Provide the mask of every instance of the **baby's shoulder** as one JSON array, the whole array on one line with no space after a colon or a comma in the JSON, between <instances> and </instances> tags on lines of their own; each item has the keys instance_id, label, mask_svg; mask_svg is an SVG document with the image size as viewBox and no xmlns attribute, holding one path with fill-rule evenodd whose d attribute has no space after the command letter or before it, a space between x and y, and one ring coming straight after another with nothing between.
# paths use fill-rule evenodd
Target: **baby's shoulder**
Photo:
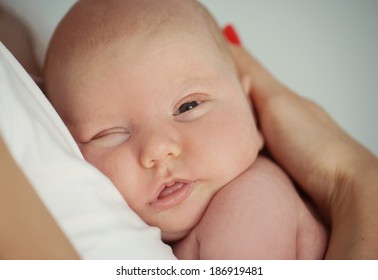
<instances>
[{"instance_id":1,"label":"baby's shoulder","mask_svg":"<svg viewBox=\"0 0 378 280\"><path fill-rule=\"evenodd\" d=\"M222 217L223 222L230 222L237 218L237 220L249 220L252 215L255 222L259 219L265 219L270 216L274 217L278 212L282 214L281 220L293 220L297 217L299 208L302 206L302 201L294 185L286 173L276 164L267 157L259 156L252 166L222 188L214 197L209 205L201 222L205 227L212 224L220 223L219 217Z\"/></svg>"},{"instance_id":2,"label":"baby's shoulder","mask_svg":"<svg viewBox=\"0 0 378 280\"><path fill-rule=\"evenodd\" d=\"M286 259L295 258L295 248L299 203L299 197L294 186L287 175L272 161L264 157L259 157L251 167L224 187L214 196L196 230L197 238L201 247L200 254L202 258L228 258L242 259L267 258Z\"/></svg>"},{"instance_id":3,"label":"baby's shoulder","mask_svg":"<svg viewBox=\"0 0 378 280\"><path fill-rule=\"evenodd\" d=\"M191 247L192 256L208 259L284 259L307 258L314 259L322 257L326 242L326 234L324 228L305 204L287 174L271 160L265 157L258 157L255 163L246 171L222 188L213 198L200 222L195 228L190 237L181 244L179 249L187 252L187 246Z\"/></svg>"},{"instance_id":4,"label":"baby's shoulder","mask_svg":"<svg viewBox=\"0 0 378 280\"><path fill-rule=\"evenodd\" d=\"M229 196L233 194L242 199L248 200L250 202L255 199L260 201L265 198L271 199L278 196L280 199L292 197L296 199L298 195L297 191L288 175L275 163L270 159L264 156L258 156L254 164L228 184L222 188L222 190L215 196L225 196L224 199L229 199Z\"/></svg>"},{"instance_id":5,"label":"baby's shoulder","mask_svg":"<svg viewBox=\"0 0 378 280\"><path fill-rule=\"evenodd\" d=\"M242 174L240 175L241 177L246 176L252 176L255 178L260 179L258 178L264 179L264 181L268 183L272 182L275 183L279 182L283 180L286 181L290 180L288 176L283 170L283 169L276 164L273 160L265 156L258 156L254 163Z\"/></svg>"}]
</instances>

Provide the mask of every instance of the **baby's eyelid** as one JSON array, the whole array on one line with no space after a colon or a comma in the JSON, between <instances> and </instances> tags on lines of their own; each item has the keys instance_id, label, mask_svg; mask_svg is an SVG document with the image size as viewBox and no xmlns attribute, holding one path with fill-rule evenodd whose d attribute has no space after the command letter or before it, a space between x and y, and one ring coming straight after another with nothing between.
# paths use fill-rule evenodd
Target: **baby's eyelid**
<instances>
[{"instance_id":1,"label":"baby's eyelid","mask_svg":"<svg viewBox=\"0 0 378 280\"><path fill-rule=\"evenodd\" d=\"M118 133L122 133L129 134L128 130L124 128L118 127L114 128L108 129L102 131L98 133L94 136L93 135L92 140L95 140L108 135Z\"/></svg>"},{"instance_id":2,"label":"baby's eyelid","mask_svg":"<svg viewBox=\"0 0 378 280\"><path fill-rule=\"evenodd\" d=\"M128 141L130 137L130 133L125 129L120 129L116 128L118 129L111 129L103 131L94 136L89 143L99 148L115 148Z\"/></svg>"}]
</instances>

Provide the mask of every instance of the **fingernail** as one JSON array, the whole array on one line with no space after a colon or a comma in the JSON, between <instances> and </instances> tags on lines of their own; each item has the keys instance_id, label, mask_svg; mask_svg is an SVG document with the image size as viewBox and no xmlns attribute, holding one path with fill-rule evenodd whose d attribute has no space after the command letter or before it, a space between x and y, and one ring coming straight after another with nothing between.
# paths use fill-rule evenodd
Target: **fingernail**
<instances>
[{"instance_id":1,"label":"fingernail","mask_svg":"<svg viewBox=\"0 0 378 280\"><path fill-rule=\"evenodd\" d=\"M230 24L227 24L223 29L224 36L228 39L229 42L235 45L242 46L241 41L234 27Z\"/></svg>"}]
</instances>

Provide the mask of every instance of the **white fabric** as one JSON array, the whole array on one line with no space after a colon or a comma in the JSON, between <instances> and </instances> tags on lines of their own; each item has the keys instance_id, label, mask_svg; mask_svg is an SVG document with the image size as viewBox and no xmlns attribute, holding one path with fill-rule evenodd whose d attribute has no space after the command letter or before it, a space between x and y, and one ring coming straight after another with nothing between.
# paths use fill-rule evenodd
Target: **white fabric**
<instances>
[{"instance_id":1,"label":"white fabric","mask_svg":"<svg viewBox=\"0 0 378 280\"><path fill-rule=\"evenodd\" d=\"M96 169L84 161L76 144L61 120L53 108L36 85L12 55L0 43L0 134L7 145L11 153L50 211L83 259L174 259L170 247L160 242L160 233L158 229L149 227L129 208L111 182Z\"/></svg>"}]
</instances>

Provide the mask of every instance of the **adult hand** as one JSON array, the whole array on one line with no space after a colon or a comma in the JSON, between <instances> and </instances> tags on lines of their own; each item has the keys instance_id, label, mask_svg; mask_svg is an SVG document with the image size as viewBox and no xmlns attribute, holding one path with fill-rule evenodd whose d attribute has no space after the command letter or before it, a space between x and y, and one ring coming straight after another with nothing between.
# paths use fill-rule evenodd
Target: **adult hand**
<instances>
[{"instance_id":1,"label":"adult hand","mask_svg":"<svg viewBox=\"0 0 378 280\"><path fill-rule=\"evenodd\" d=\"M259 126L264 136L267 147L272 156L293 178L311 198L331 228L331 235L326 258L337 259L378 259L378 158L344 132L329 116L325 111L316 104L298 95L283 85L276 79L254 58L244 49L234 44L230 48L235 60L240 75L249 75L252 84L250 95L257 114Z\"/></svg>"}]
</instances>

